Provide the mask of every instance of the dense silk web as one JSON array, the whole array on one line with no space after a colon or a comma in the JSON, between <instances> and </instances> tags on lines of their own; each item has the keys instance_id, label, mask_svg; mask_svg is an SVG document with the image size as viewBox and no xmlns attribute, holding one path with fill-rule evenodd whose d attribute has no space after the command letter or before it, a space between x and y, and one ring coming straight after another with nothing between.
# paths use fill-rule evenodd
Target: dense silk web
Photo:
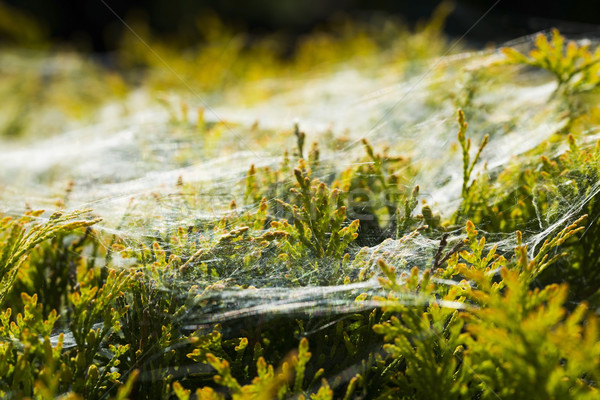
<instances>
[{"instance_id":1,"label":"dense silk web","mask_svg":"<svg viewBox=\"0 0 600 400\"><path fill-rule=\"evenodd\" d=\"M249 83L242 92L269 90L270 97L246 105L242 94L231 91L219 98L210 98L211 109L201 107L205 101L187 93L165 93L157 102L156 93L141 89L101 109L94 123L44 137L4 143L0 163L0 206L4 214L20 216L25 208L50 210L64 206L68 210L91 208L94 216L104 219L91 232L111 255L111 267L126 268L136 264L135 254L152 248L153 242L201 224L212 224L225 217L234 226L262 206L245 195L249 168L279 170L286 150L292 169L299 160L295 127L306 133L305 159L313 142L318 143L320 168L313 175L329 185L348 168L373 161L365 158L364 137L375 151L405 158L406 180L400 186L407 192L419 184L417 214L421 213L423 200L444 220L451 220L460 206L464 164L457 138L457 109L462 108L469 124L467 135L475 147L489 134L489 139L470 177L480 183L509 169L516 171L538 161L541 155L552 158L564 153L568 146L551 141L568 123L555 93L557 83L540 70L505 65L499 49L449 55L416 64L365 70L349 62L324 73L292 81L283 78ZM403 237L384 237L368 246L351 245L346 252L351 266L354 261L360 270L350 273L351 283L334 275L340 267L340 260L318 261L318 268L311 267L315 260L307 260L307 269L295 280L288 280L284 268L254 275L251 267L231 267L224 276L188 281L177 275L156 284L159 291L196 292L195 303L182 316L184 330L208 330L216 323L226 323L232 330L237 320L296 315L299 319L325 314L346 318L352 313L377 307L376 300L356 301L360 294L381 295L379 259L395 266L398 275L416 266L422 271L434 265L443 235L428 236L416 231ZM592 182L588 192L568 194L558 202L560 209L540 209L522 236L532 258L546 239L575 221L600 190L600 182ZM478 227L488 250L494 247L509 259L517 242L517 232L489 233ZM446 252L467 237L463 224L448 228L443 239L447 243ZM591 148L600 135L599 131L589 131L576 140L581 149ZM533 47L532 36L509 44L525 51ZM28 66L61 68L42 56ZM217 254L202 261L208 270L221 260ZM286 190L296 181L292 172L278 186ZM430 301L416 295L405 299L407 305ZM466 303L440 302L443 307L462 308ZM489 189L500 196L502 184L494 181ZM66 329L65 349L75 345ZM325 327L306 326L306 336ZM274 198L266 198L269 208L279 207ZM252 233L255 239L267 231L267 226ZM235 251L251 253L255 249L243 246ZM200 231L197 235L209 237L215 230ZM439 282L451 286L459 283L450 279ZM96 265L101 266L108 258L100 256ZM510 215L510 205L501 212Z\"/></svg>"}]
</instances>

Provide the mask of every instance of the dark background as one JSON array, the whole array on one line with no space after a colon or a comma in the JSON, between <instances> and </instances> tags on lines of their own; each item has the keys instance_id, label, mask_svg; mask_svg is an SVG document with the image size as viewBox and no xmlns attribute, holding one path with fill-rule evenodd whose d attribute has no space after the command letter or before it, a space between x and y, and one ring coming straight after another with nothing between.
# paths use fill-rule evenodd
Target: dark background
<instances>
[{"instance_id":1,"label":"dark background","mask_svg":"<svg viewBox=\"0 0 600 400\"><path fill-rule=\"evenodd\" d=\"M120 16L126 19L136 16L147 20L152 31L159 35L177 35L190 30L199 15L211 9L226 23L248 33L258 35L276 32L281 32L292 41L330 19L334 15L341 12L357 20L367 20L376 14L400 16L410 24L430 16L439 1L425 0L392 1L378 0L260 0L246 1L224 0L134 0L130 1L104 0ZM474 44L497 43L552 27L558 27L562 32L569 33L597 34L600 30L600 1L590 0L557 1L501 0L467 36L467 40ZM124 27L100 0L9 0L3 2L31 16L40 23L53 42L66 43L87 50L98 52L112 51L116 46ZM496 2L485 0L454 0L455 10L447 20L446 31L450 36L460 37Z\"/></svg>"}]
</instances>

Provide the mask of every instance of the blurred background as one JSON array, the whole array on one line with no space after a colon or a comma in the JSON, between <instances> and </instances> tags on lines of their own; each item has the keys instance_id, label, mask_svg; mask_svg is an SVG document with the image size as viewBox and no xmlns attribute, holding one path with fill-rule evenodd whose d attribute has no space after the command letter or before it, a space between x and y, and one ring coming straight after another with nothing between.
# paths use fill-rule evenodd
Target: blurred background
<instances>
[{"instance_id":1,"label":"blurred background","mask_svg":"<svg viewBox=\"0 0 600 400\"><path fill-rule=\"evenodd\" d=\"M539 73L522 76L515 69L497 65L500 45L521 37L510 45L526 53L534 47L534 32L549 33L554 26L570 39L586 38L593 44L600 36L600 1L582 0L559 1L469 0L442 1L326 0L200 0L82 0L0 0L0 148L0 209L20 210L26 202L36 208L52 209L57 198L64 199L66 187L71 207L92 206L110 226L118 226L132 198L136 198L138 220L130 231L132 235L148 234L198 209L229 210L231 185L244 184L249 165L272 168L280 165L282 149L295 149L295 122L306 134L306 144L320 143L322 160L335 160L336 168L348 167L365 154L360 139L369 136L370 143L381 150L390 147L424 165L415 181L402 183L411 189L418 181L440 190L426 194L440 210L455 210L462 172L455 163L456 109L465 111L474 136L496 131L500 150L489 156L491 166L505 165L512 155L534 147L561 124L561 113L545 108L552 78ZM153 193L161 193L168 200L182 176L203 206L189 207L165 201L158 207Z\"/></svg>"},{"instance_id":2,"label":"blurred background","mask_svg":"<svg viewBox=\"0 0 600 400\"><path fill-rule=\"evenodd\" d=\"M356 21L367 21L378 16L401 18L408 26L429 17L441 1L431 0L407 1L373 0L257 0L245 2L230 0L132 0L128 1L108 0L73 1L69 0L10 0L0 2L0 40L5 43L17 42L21 46L34 46L40 44L40 37L55 43L63 43L82 51L110 52L118 47L125 28L109 9L128 21L145 21L150 31L161 37L176 37L182 41L199 40L194 34L199 17L208 13L216 15L224 24L235 30L258 36L277 33L285 48L284 52L293 52L297 39L342 15ZM600 2L587 0L538 0L534 1L500 0L468 34L467 40L475 45L501 42L555 26L565 33L593 34L600 30ZM453 11L445 23L445 33L451 37L460 37L495 4L496 0L455 0ZM35 21L34 25L24 21Z\"/></svg>"},{"instance_id":3,"label":"blurred background","mask_svg":"<svg viewBox=\"0 0 600 400\"><path fill-rule=\"evenodd\" d=\"M9 139L44 137L105 121L108 113L116 114L115 121L159 101L172 115L172 119L189 119L198 107L225 105L236 110L231 112L239 120L247 106L263 104L269 99L288 113L299 103L311 109L306 93L296 94L301 81L313 80L314 93L328 92L315 98L326 98L338 107L350 98L350 82L356 86L355 99L368 88L389 87L400 81L407 81L423 70L428 60L474 49L496 49L510 40L525 37L520 43L525 46L533 44L533 34L555 27L570 38L597 39L600 35L600 2L585 0L558 1L470 0L441 1L435 0L406 1L366 0L256 0L244 2L229 0L84 0L0 0L0 96L6 99L0 110L0 137ZM335 74L350 70L363 77L364 89L357 77L340 77L337 84L330 78ZM330 111L324 111L323 119L331 118ZM250 121L258 117L255 113L246 117Z\"/></svg>"}]
</instances>

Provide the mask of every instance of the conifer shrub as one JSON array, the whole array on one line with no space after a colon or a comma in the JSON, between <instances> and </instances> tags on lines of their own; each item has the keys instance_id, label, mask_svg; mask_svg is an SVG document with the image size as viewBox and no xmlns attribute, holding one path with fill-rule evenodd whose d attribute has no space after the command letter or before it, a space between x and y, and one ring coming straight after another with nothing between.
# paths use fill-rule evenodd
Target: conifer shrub
<instances>
[{"instance_id":1,"label":"conifer shrub","mask_svg":"<svg viewBox=\"0 0 600 400\"><path fill-rule=\"evenodd\" d=\"M597 399L600 374L600 334L597 315L600 304L599 240L600 142L594 143L590 128L597 122L599 52L586 44L568 42L555 30L549 39L541 34L528 54L505 48L502 57L472 75L472 81L499 85L484 69L512 68L509 63L544 69L553 76L555 89L542 107L559 107L562 121L545 143L522 152L500 166L486 166L496 136L511 130L511 126L485 133L468 126L468 119L483 120L477 89L441 100L463 104L456 112L447 169L454 171L453 202L424 201L426 194L436 190L434 181L417 182L425 175L401 146L389 149L363 137L356 162L344 164L328 156L322 143L305 150L306 135L297 124L287 134L293 150L280 151L278 163L245 166L247 172L230 184L232 200L218 215L203 213L215 199L202 199L204 187L178 178L172 196L155 194L153 206L167 223L162 225L129 209L118 227L152 226L151 234L129 237L124 229L109 230L88 210L47 212L27 210L17 217L5 215L0 222L0 395L5 398L176 399L356 399L363 398L392 399ZM206 146L220 142L227 130L223 125L207 123L201 110L194 125L184 109L183 118L169 122L183 136L192 130ZM411 54L426 52L421 41L440 33L435 21L403 50ZM165 83L154 75L152 85Z\"/></svg>"}]
</instances>

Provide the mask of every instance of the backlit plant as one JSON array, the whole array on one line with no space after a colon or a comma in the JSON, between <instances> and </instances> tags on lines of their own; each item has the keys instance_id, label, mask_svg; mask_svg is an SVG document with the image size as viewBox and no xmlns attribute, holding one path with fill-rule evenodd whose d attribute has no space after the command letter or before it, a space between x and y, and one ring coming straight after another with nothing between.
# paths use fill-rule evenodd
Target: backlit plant
<instances>
[{"instance_id":1,"label":"backlit plant","mask_svg":"<svg viewBox=\"0 0 600 400\"><path fill-rule=\"evenodd\" d=\"M555 125L544 144L536 143L506 161L485 165L499 149L497 137L512 132L519 118L503 124L486 122L490 109L479 108L477 98L498 83L488 74L485 88L450 96L446 86L440 104L434 104L436 85L431 85L430 108L460 102L476 122L468 130L465 112L453 109L426 129L449 127L441 167L436 153L426 161L412 159L418 145L415 140L357 140L356 153L348 139L330 132L307 149L308 134L297 125L283 133L257 125L239 134L226 122L205 121L203 108L190 120L188 104L168 110L168 128L177 141L172 152L161 149L151 156L182 169L182 177L133 199L115 229L86 210L49 214L30 210L0 219L0 395L5 398L176 399L348 399L367 398L390 399L593 399L599 397L600 360L598 244L599 238L600 147L579 124ZM568 104L589 94L590 107L567 109L568 117L594 124L599 54L586 44L568 42L555 30L550 41L541 34L528 56L508 48L503 60L549 70L557 83L557 91ZM197 159L238 148L240 140L265 143L278 133L287 147L212 183L183 176ZM327 59L317 38L298 51L298 66L287 65L271 54L268 73L306 71L307 58ZM438 19L395 54L429 55L423 42L439 36ZM207 72L169 51L169 59L184 67L193 81L211 88L225 87L225 80L208 81ZM123 62L138 63L149 69L149 87L171 84L139 50ZM260 69L237 41L232 58L253 66L246 73L252 78ZM335 45L336 53L344 54L362 46L345 39ZM205 48L192 57L208 64L217 50ZM428 161L441 176L420 183ZM469 85L475 85L485 68L509 68L496 62L473 74ZM217 24L205 34L231 35ZM360 36L367 55L377 46ZM474 137L482 137L476 149L470 148ZM417 61L402 70L409 76ZM206 164L200 164L201 175L209 172Z\"/></svg>"}]
</instances>

